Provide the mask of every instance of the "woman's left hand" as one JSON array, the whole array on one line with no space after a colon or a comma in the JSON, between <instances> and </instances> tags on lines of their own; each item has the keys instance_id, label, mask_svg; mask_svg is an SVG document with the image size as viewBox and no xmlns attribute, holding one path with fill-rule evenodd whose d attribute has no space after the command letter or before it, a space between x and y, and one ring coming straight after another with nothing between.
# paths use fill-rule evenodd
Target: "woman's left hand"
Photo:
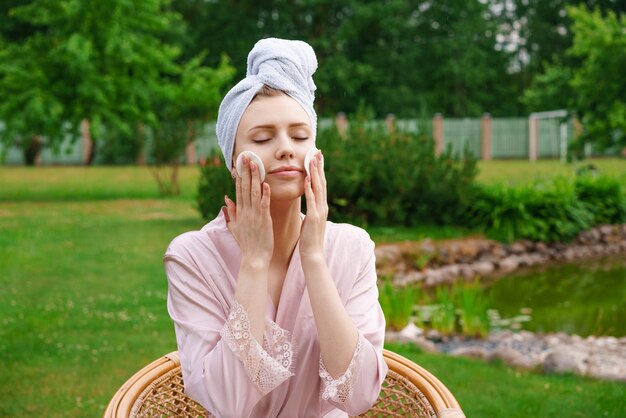
<instances>
[{"instance_id":1,"label":"woman's left hand","mask_svg":"<svg viewBox=\"0 0 626 418\"><path fill-rule=\"evenodd\" d=\"M324 257L325 228L328 215L327 192L323 157L321 151L310 161L310 175L305 178L304 186L307 210L302 226L299 246L301 258L308 258L320 256Z\"/></svg>"}]
</instances>

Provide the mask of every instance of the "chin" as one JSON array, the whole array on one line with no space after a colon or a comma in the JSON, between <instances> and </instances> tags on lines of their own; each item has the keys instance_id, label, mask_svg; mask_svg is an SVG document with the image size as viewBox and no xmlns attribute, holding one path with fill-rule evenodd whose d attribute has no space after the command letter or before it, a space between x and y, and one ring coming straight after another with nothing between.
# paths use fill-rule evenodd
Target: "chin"
<instances>
[{"instance_id":1,"label":"chin","mask_svg":"<svg viewBox=\"0 0 626 418\"><path fill-rule=\"evenodd\" d=\"M270 184L271 192L271 200L278 200L282 201L287 200L294 200L299 198L304 195L304 184L299 184L294 183L292 184L278 184L274 185Z\"/></svg>"}]
</instances>

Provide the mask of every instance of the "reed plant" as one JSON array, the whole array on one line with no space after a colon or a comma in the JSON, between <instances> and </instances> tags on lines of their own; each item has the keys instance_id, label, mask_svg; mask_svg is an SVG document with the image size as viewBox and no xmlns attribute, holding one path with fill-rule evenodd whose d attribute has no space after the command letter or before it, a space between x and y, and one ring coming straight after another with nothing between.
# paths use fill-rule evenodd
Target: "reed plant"
<instances>
[{"instance_id":1,"label":"reed plant","mask_svg":"<svg viewBox=\"0 0 626 418\"><path fill-rule=\"evenodd\" d=\"M435 289L435 301L431 314L430 323L431 327L444 335L451 335L455 333L457 320L456 319L456 311L454 301L454 289L446 286L442 286Z\"/></svg>"},{"instance_id":2,"label":"reed plant","mask_svg":"<svg viewBox=\"0 0 626 418\"><path fill-rule=\"evenodd\" d=\"M400 287L396 286L392 283L391 277L385 276L382 283L379 287L379 302L384 313L386 321L387 329L396 330L401 330L408 325L409 321L412 319L417 301L419 300L421 291L419 287L413 286Z\"/></svg>"},{"instance_id":3,"label":"reed plant","mask_svg":"<svg viewBox=\"0 0 626 418\"><path fill-rule=\"evenodd\" d=\"M470 283L461 283L458 287L457 295L460 317L460 324L463 335L483 338L487 336L489 332L490 324L488 313L491 301L490 299L481 288L478 280Z\"/></svg>"}]
</instances>

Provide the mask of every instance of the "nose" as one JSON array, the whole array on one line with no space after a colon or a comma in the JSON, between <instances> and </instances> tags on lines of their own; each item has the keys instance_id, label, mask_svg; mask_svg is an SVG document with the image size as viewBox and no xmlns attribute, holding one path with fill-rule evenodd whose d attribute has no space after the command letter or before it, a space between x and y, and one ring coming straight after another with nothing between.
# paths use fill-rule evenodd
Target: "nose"
<instances>
[{"instance_id":1,"label":"nose","mask_svg":"<svg viewBox=\"0 0 626 418\"><path fill-rule=\"evenodd\" d=\"M293 146L293 142L287 133L280 133L278 142L276 141L277 145L276 152L276 158L280 160L290 160L295 158L295 151Z\"/></svg>"}]
</instances>

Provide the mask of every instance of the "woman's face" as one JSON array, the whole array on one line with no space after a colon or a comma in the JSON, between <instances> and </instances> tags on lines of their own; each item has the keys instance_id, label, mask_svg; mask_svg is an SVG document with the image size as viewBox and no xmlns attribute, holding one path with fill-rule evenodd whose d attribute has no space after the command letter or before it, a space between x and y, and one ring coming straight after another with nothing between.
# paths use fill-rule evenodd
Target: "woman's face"
<instances>
[{"instance_id":1,"label":"woman's face","mask_svg":"<svg viewBox=\"0 0 626 418\"><path fill-rule=\"evenodd\" d=\"M264 164L266 174L265 181L271 186L271 200L285 200L298 198L304 194L304 181L306 174L304 167L304 160L307 150L313 147L315 143L308 114L295 100L283 94L278 96L268 97L257 97L249 105L242 116L237 131L233 156L233 167L238 155L243 151L251 151L258 155Z\"/></svg>"}]
</instances>

